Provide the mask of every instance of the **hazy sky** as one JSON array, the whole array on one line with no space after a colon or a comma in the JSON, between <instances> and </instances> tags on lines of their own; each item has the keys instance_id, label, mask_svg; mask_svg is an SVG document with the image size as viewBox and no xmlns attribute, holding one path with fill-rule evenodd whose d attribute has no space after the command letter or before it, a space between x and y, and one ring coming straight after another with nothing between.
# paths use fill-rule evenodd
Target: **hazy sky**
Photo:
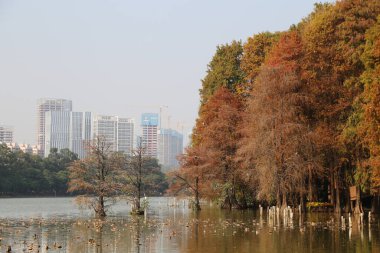
<instances>
[{"instance_id":1,"label":"hazy sky","mask_svg":"<svg viewBox=\"0 0 380 253\"><path fill-rule=\"evenodd\" d=\"M185 126L185 133L190 131L197 115L199 100L198 91L208 63L213 55L218 44L223 44L235 40L245 41L249 36L262 31L278 31L288 29L290 25L297 23L313 9L314 0L229 0L96 0L0 0L0 123L15 126L15 141L34 144L36 140L36 100L41 97L62 98L72 99L74 111L90 111L95 113L135 118L138 126L141 112L158 112L160 107L165 105L163 116L164 127L168 124L167 118L170 114L170 127L177 127L179 121Z\"/></svg>"}]
</instances>

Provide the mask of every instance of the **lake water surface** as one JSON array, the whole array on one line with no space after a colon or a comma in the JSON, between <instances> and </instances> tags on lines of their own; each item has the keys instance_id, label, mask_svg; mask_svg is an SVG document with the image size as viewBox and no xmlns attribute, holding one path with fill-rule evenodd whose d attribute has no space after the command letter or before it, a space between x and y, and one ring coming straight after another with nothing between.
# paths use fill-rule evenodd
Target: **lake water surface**
<instances>
[{"instance_id":1,"label":"lake water surface","mask_svg":"<svg viewBox=\"0 0 380 253\"><path fill-rule=\"evenodd\" d=\"M348 226L348 221L342 226L341 218L330 214L309 214L301 216L295 213L293 219L285 221L281 216L277 219L270 218L265 210L261 217L258 211L248 210L241 211L237 210L227 211L208 204L202 206L202 211L195 213L187 207L186 201L167 198L149 198L149 208L146 216L136 217L129 215L130 208L125 201L117 202L109 211L109 216L104 220L94 219L91 211L79 209L72 198L17 198L13 199L0 199L0 252L6 252L10 245L13 252L60 252L81 253L92 252L105 253L128 252L157 252L162 253L181 252L185 253L196 252L224 253L229 252L261 252L265 253L280 252L380 252L380 240L379 219L375 218L369 225L367 216L363 225L359 225L357 217L352 217L352 227Z\"/></svg>"}]
</instances>

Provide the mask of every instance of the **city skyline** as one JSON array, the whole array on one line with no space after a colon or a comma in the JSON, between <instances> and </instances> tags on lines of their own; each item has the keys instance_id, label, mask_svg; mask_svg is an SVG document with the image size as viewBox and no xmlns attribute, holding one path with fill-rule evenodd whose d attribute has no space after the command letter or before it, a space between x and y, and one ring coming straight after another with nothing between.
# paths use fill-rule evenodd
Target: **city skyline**
<instances>
[{"instance_id":1,"label":"city skyline","mask_svg":"<svg viewBox=\"0 0 380 253\"><path fill-rule=\"evenodd\" d=\"M96 113L86 112L80 112L73 110L75 103L71 100L60 98L39 98L36 104L36 123L38 131L36 138L37 145L29 143L19 143L13 141L13 127L0 125L0 142L6 143L12 150L21 150L25 152L31 153L35 152L42 157L48 157L54 147L56 150L68 149L77 154L81 159L86 157L86 149L85 144L100 136L110 145L110 151L117 152L122 152L128 155L132 154L134 149L139 145L138 140L142 141L142 144L146 150L145 155L158 159L162 165L165 171L173 169L179 165L177 157L183 153L183 134L173 128L170 128L170 116L165 120L162 115L164 107L160 107L160 113L142 113L140 125L141 129L141 133L136 133L134 119L112 115L101 115ZM167 121L167 125L162 122Z\"/></svg>"},{"instance_id":2,"label":"city skyline","mask_svg":"<svg viewBox=\"0 0 380 253\"><path fill-rule=\"evenodd\" d=\"M0 120L0 126L12 130L12 143L23 144L28 144L34 146L42 146L42 151L45 144L41 145L41 143L45 143L45 135L44 131L45 119L45 113L52 110L49 108L55 108L51 111L56 111L58 107L62 107L64 111L83 112L91 113L94 117L99 116L110 115L113 117L117 117L134 121L141 118L141 116L147 111L143 111L135 116L134 118L124 114L122 115L117 115L114 113L99 113L92 110L77 110L75 106L75 102L70 99L64 98L42 97L44 98L37 98L35 102L37 105L37 113L34 114L34 122L30 123L37 126L35 132L30 132L30 135L32 135L31 141L25 141L20 139L17 135L17 131L14 130L17 126L9 124ZM166 128L170 128L176 130L189 138L190 132L184 133L184 126L181 122L173 120L168 111L169 110L167 106L162 105L154 110L147 110L159 115L159 121L162 126ZM134 137L142 135L142 129L140 124L136 124L134 130ZM171 118L174 123L170 123ZM24 115L17 115L20 116L26 116ZM148 109L151 106L147 106ZM43 136L42 138L38 136Z\"/></svg>"},{"instance_id":3,"label":"city skyline","mask_svg":"<svg viewBox=\"0 0 380 253\"><path fill-rule=\"evenodd\" d=\"M215 51L216 46L236 40L244 40L258 32L284 30L303 19L313 8L314 1L301 0L280 2L276 1L153 1L149 4L137 1L50 1L46 0L26 1L1 1L1 14L0 29L2 36L0 43L0 81L2 89L0 96L0 122L14 127L15 142L34 143L37 130L35 124L35 100L41 97L63 97L76 102L74 111L89 111L107 115L117 115L139 119L140 114L147 111L159 112L161 106L170 112L172 128L179 122L184 125L184 135L186 139L194 124L198 112L200 80L205 76L206 67ZM216 12L226 15L214 15L211 20L209 15Z\"/></svg>"},{"instance_id":4,"label":"city skyline","mask_svg":"<svg viewBox=\"0 0 380 253\"><path fill-rule=\"evenodd\" d=\"M57 149L58 152L63 149L68 149L79 156L80 160L86 157L86 143L100 136L110 145L110 151L115 152L122 152L128 155L132 155L140 140L145 150L144 155L155 158L162 164L162 171L168 171L177 168L179 164L177 157L183 153L183 134L174 129L170 128L170 119L168 116L167 123L168 128L164 128L162 113L163 107L160 108L160 113L141 113L141 123L140 121L141 133L135 133L135 122L133 119L112 115L105 115L93 114L90 112L79 112L73 110L75 103L71 100L60 98L39 98L36 104L36 120L38 132L36 136L36 145L28 143L20 143L13 141L13 127L10 126L0 125L0 143L5 143L13 151L23 151L24 153L37 154L42 157L48 158L52 149Z\"/></svg>"}]
</instances>

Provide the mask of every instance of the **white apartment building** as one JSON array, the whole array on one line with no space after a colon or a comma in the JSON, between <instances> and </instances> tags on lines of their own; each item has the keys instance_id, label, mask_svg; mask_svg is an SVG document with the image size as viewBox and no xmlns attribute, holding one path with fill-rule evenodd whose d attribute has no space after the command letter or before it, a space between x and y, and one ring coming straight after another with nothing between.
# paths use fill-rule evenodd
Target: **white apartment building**
<instances>
[{"instance_id":1,"label":"white apartment building","mask_svg":"<svg viewBox=\"0 0 380 253\"><path fill-rule=\"evenodd\" d=\"M51 111L63 111L68 112L72 111L72 100L60 99L46 98L42 98L37 101L37 144L39 151L39 155L44 157L45 153L45 113Z\"/></svg>"},{"instance_id":2,"label":"white apartment building","mask_svg":"<svg viewBox=\"0 0 380 253\"><path fill-rule=\"evenodd\" d=\"M116 116L97 115L94 119L94 138L99 136L105 139L105 140L110 146L109 151L114 151L123 152L127 154L131 154L133 147L134 123L132 119L128 118L123 118Z\"/></svg>"},{"instance_id":3,"label":"white apartment building","mask_svg":"<svg viewBox=\"0 0 380 253\"><path fill-rule=\"evenodd\" d=\"M38 154L36 146L32 146L28 144L23 144L11 143L7 143L7 147L12 151L15 152L21 151L25 153L37 155Z\"/></svg>"},{"instance_id":4,"label":"white apartment building","mask_svg":"<svg viewBox=\"0 0 380 253\"><path fill-rule=\"evenodd\" d=\"M13 141L13 127L4 125L0 125L0 143L12 143Z\"/></svg>"}]
</instances>

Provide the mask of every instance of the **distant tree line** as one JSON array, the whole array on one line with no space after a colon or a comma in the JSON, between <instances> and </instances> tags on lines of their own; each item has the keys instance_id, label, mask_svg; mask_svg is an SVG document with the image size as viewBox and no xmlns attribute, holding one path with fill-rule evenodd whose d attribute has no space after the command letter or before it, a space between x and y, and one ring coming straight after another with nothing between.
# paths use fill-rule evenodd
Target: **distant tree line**
<instances>
[{"instance_id":1,"label":"distant tree line","mask_svg":"<svg viewBox=\"0 0 380 253\"><path fill-rule=\"evenodd\" d=\"M200 91L200 104L199 115L193 132L191 145L181 159L181 169L176 173L170 188L173 193L183 190L200 197L218 200L222 208L242 208L259 203L281 206L298 205L305 207L306 202L329 202L336 212L362 212L362 197L371 198L373 209L378 205L380 189L380 0L342 0L335 3L316 4L313 12L299 23L290 27L288 31L274 33L266 32L254 35L243 43L235 41L229 44L218 46L215 54L208 66ZM349 200L353 194L356 198L355 203Z\"/></svg>"},{"instance_id":2,"label":"distant tree line","mask_svg":"<svg viewBox=\"0 0 380 253\"><path fill-rule=\"evenodd\" d=\"M53 147L48 157L44 158L37 155L30 154L19 151L14 152L4 144L0 144L0 197L25 196L57 196L78 195L95 196L96 192L90 188L97 185L90 181L85 187L82 185L75 186L79 179L86 180L94 173L94 168L99 159L95 159L96 154L92 147L91 156L80 161L76 154L67 149L58 150ZM165 175L161 171L157 159L145 157L140 177L140 196L159 196L163 194L168 186ZM127 161L132 162L132 156L128 156L122 153L112 152L104 150L100 158L107 160L107 167L109 163L113 163L114 168L111 170L128 172L129 167L126 167ZM122 195L131 196L130 180L134 174L129 170L129 180L125 174L123 175L119 174L113 178L111 183L118 186L117 191L111 193L113 196ZM82 169L78 175L75 171L78 167ZM115 159L120 162L116 164Z\"/></svg>"},{"instance_id":3,"label":"distant tree line","mask_svg":"<svg viewBox=\"0 0 380 253\"><path fill-rule=\"evenodd\" d=\"M57 149L52 149L51 152L47 158L43 158L39 156L19 151L13 152L4 144L0 144L0 196L13 196L52 195L66 195L67 191L68 173L67 168L69 164L78 159L77 155L67 149L63 149L58 152Z\"/></svg>"}]
</instances>

